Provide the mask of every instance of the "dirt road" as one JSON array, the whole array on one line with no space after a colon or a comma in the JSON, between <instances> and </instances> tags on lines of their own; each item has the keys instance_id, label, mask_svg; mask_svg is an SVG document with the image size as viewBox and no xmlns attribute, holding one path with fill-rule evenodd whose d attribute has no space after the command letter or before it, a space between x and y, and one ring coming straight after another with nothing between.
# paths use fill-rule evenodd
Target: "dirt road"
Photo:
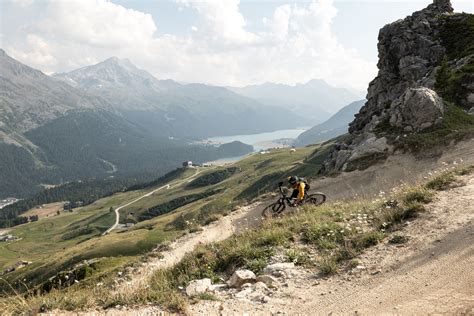
<instances>
[{"instance_id":1,"label":"dirt road","mask_svg":"<svg viewBox=\"0 0 474 316\"><path fill-rule=\"evenodd\" d=\"M116 228L119 223L120 218L120 214L119 211L123 208L127 207L145 198L150 196L156 192L166 188L166 189L170 189L182 184L190 181L203 171L204 170L197 170L194 174L189 177L186 178L175 182L172 182L156 189L143 195L136 199L123 205L122 205L115 209L115 213L116 217L114 224L108 229L104 232L103 231L102 235L106 235L108 234Z\"/></svg>"},{"instance_id":2,"label":"dirt road","mask_svg":"<svg viewBox=\"0 0 474 316\"><path fill-rule=\"evenodd\" d=\"M218 303L203 301L191 306L191 314L199 315L223 314L280 314L299 315L358 314L467 314L472 315L474 311L474 232L474 175L462 178L467 185L439 193L434 202L428 205L428 212L403 227L399 233L409 237L409 241L405 244L397 246L390 244L386 241L372 248L358 258L361 269L356 272L352 271L325 279L318 278L311 270L299 269L294 278L286 279L265 303L232 298Z\"/></svg>"}]
</instances>

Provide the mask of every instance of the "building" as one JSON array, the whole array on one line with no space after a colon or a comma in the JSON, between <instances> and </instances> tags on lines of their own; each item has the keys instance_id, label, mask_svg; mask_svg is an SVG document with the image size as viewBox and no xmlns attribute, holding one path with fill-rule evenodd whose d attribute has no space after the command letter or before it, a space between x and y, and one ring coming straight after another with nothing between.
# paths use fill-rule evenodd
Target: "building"
<instances>
[{"instance_id":1,"label":"building","mask_svg":"<svg viewBox=\"0 0 474 316\"><path fill-rule=\"evenodd\" d=\"M182 163L182 166L185 168L192 167L193 165L192 161L186 161Z\"/></svg>"}]
</instances>

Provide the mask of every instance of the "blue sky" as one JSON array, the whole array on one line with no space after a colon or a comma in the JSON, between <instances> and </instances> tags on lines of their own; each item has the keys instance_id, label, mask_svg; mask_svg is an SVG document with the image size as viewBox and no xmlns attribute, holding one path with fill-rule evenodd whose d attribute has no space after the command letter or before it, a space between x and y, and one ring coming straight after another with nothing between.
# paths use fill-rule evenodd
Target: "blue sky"
<instances>
[{"instance_id":1,"label":"blue sky","mask_svg":"<svg viewBox=\"0 0 474 316\"><path fill-rule=\"evenodd\" d=\"M67 71L97 62L112 56L129 59L135 64L162 79L169 78L182 81L237 86L267 82L276 82L292 84L316 78L323 79L333 85L365 90L369 81L376 75L377 49L377 34L383 25L404 17L427 6L431 0L399 1L367 1L317 0L293 1L271 0L209 0L203 1L181 0L1 0L1 46L12 56L47 73ZM474 1L454 0L453 5L456 11L473 12Z\"/></svg>"}]
</instances>

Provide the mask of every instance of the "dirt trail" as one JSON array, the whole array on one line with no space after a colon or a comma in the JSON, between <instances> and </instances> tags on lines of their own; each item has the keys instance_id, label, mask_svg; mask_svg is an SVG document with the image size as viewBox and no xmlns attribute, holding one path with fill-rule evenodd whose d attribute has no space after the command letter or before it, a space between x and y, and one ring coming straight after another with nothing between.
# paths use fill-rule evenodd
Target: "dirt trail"
<instances>
[{"instance_id":1,"label":"dirt trail","mask_svg":"<svg viewBox=\"0 0 474 316\"><path fill-rule=\"evenodd\" d=\"M197 170L194 174L189 177L186 178L176 182L172 182L147 193L132 201L120 206L114 210L116 218L114 224L104 232L103 231L102 235L106 235L110 233L112 231L118 226L120 218L120 214L119 211L124 208L129 206L145 198L150 196L159 191L163 189L168 189L173 188L182 184L186 182L190 182L192 180L204 170Z\"/></svg>"},{"instance_id":2,"label":"dirt trail","mask_svg":"<svg viewBox=\"0 0 474 316\"><path fill-rule=\"evenodd\" d=\"M289 279L272 294L267 303L232 298L221 302L202 302L191 306L191 314L199 315L232 314L299 314L303 315L318 314L407 314L411 315L424 314L474 314L474 308L474 228L474 174L462 179L467 185L439 193L433 202L428 205L428 212L422 214L420 218L406 224L399 233L409 237L409 242L400 246L391 245L386 241L372 248L358 258L360 265L365 268L360 271L342 274L326 279L319 279L314 275L314 271L299 269L296 276Z\"/></svg>"},{"instance_id":3,"label":"dirt trail","mask_svg":"<svg viewBox=\"0 0 474 316\"><path fill-rule=\"evenodd\" d=\"M194 250L195 247L200 244L206 244L223 240L233 235L236 231L236 222L246 215L249 210L256 207L259 204L254 204L248 206L242 207L236 211L225 217L204 227L203 231L189 234L179 238L170 245L171 250L163 252L163 258L152 258L131 275L131 280L124 282L118 287L117 292L129 293L134 290L148 286L148 282L150 278L156 270L172 266L177 263L188 253Z\"/></svg>"}]
</instances>

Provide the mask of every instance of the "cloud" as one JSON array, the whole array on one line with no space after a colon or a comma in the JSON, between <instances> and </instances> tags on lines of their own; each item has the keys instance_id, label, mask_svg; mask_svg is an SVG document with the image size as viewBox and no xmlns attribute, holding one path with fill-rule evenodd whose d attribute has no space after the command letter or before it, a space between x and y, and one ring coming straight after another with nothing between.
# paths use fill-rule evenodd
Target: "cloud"
<instances>
[{"instance_id":1,"label":"cloud","mask_svg":"<svg viewBox=\"0 0 474 316\"><path fill-rule=\"evenodd\" d=\"M169 78L190 82L201 82L219 85L242 85L260 83L268 81L293 84L320 77L332 84L364 89L376 73L376 66L360 58L355 51L342 46L332 32L331 25L337 11L331 0L322 0L299 4L290 3L276 7L270 17L262 17L264 28L258 32L252 32L247 29L247 21L239 9L239 0L211 0L205 1L175 0L179 6L194 10L199 18L187 27L192 31L182 36L171 34L157 35L158 27L150 14L126 8L106 0L42 0L38 2L31 0L21 0L29 6L19 9L19 3L14 3L6 9L17 18L7 21L5 29L5 49L16 58L46 72L64 71L98 62L111 56L125 57L160 78Z\"/></svg>"},{"instance_id":2,"label":"cloud","mask_svg":"<svg viewBox=\"0 0 474 316\"><path fill-rule=\"evenodd\" d=\"M227 45L235 46L236 45L251 45L258 41L258 36L245 30L246 22L238 7L240 0L208 0L204 1L194 0L176 0L177 4L182 4L194 8L199 14L201 24L202 36L210 43L219 47Z\"/></svg>"}]
</instances>

